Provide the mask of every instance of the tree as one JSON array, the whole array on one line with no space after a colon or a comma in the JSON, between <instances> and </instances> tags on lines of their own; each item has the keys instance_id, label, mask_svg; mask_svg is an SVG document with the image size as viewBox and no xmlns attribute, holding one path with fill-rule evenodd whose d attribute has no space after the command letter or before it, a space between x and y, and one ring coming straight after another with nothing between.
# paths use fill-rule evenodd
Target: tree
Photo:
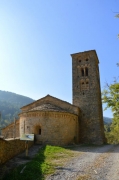
<instances>
[{"instance_id":1,"label":"tree","mask_svg":"<svg viewBox=\"0 0 119 180\"><path fill-rule=\"evenodd\" d=\"M110 127L110 131L107 131L107 129L105 129L105 132L108 143L119 143L119 83L116 79L112 84L108 85L107 83L106 86L102 93L102 102L106 104L106 106L104 110L107 110L105 109L110 108L112 110L113 114L113 119L112 123ZM117 63L117 66L119 66L119 63Z\"/></svg>"},{"instance_id":2,"label":"tree","mask_svg":"<svg viewBox=\"0 0 119 180\"><path fill-rule=\"evenodd\" d=\"M105 111L107 108L111 108L114 117L118 117L119 119L119 83L115 82L114 84L108 85L107 83L107 88L105 89L104 90L102 94L102 102L107 104L106 105Z\"/></svg>"},{"instance_id":3,"label":"tree","mask_svg":"<svg viewBox=\"0 0 119 180\"><path fill-rule=\"evenodd\" d=\"M112 123L109 128L110 130L111 131L107 131L107 129L105 129L105 133L107 140L108 143L114 144L118 144L119 142L119 83L116 82L116 83L109 85L108 84L106 90L105 88L102 94L102 102L106 104L106 106L105 111L107 108L111 108L112 112L113 112L113 116Z\"/></svg>"}]
</instances>

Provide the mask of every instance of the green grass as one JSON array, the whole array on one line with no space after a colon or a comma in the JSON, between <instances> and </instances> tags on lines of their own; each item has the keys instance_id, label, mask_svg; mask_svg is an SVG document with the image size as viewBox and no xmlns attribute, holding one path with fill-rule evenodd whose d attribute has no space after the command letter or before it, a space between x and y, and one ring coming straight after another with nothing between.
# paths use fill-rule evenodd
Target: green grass
<instances>
[{"instance_id":1,"label":"green grass","mask_svg":"<svg viewBox=\"0 0 119 180\"><path fill-rule=\"evenodd\" d=\"M52 174L57 166L61 166L65 164L69 159L69 158L73 157L78 153L75 151L71 150L67 148L60 147L54 146L50 146L48 145L42 148L41 148L37 155L29 162L25 164L19 166L14 169L8 174L4 178L4 180L43 180L48 174ZM23 170L23 173L19 173L22 171ZM24 170L22 169L24 168Z\"/></svg>"}]
</instances>

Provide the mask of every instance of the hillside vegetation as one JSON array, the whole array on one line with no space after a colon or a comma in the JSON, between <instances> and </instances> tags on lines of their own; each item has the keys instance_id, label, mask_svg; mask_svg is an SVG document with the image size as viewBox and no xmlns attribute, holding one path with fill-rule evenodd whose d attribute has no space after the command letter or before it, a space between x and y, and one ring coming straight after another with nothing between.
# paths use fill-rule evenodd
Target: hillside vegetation
<instances>
[{"instance_id":1,"label":"hillside vegetation","mask_svg":"<svg viewBox=\"0 0 119 180\"><path fill-rule=\"evenodd\" d=\"M18 113L20 113L20 108L23 106L33 102L34 100L30 98L25 96L19 95L15 93L5 91L1 91L0 89L0 111L2 115L1 122L0 122L2 126L3 127L9 124L13 121L15 117L18 118Z\"/></svg>"}]
</instances>

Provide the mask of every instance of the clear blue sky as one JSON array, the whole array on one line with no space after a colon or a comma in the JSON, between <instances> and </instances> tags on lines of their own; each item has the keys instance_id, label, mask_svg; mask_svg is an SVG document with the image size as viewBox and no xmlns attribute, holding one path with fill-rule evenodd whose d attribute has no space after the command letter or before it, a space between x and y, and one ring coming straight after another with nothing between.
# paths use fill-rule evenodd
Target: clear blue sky
<instances>
[{"instance_id":1,"label":"clear blue sky","mask_svg":"<svg viewBox=\"0 0 119 180\"><path fill-rule=\"evenodd\" d=\"M119 74L119 68L117 68L116 63L119 62L119 39L117 39L117 35L119 32L119 19L114 18L115 12L119 12L119 1L117 0L67 0L0 0L0 90L3 90L13 92L30 97L34 99L38 99L48 94L69 102L72 103L72 63L70 54L83 51L95 49L98 55L100 63L99 68L100 68L101 84L103 90L106 81L109 83L113 81L113 77L117 77ZM107 111L103 114L108 117L111 117L111 111Z\"/></svg>"}]
</instances>

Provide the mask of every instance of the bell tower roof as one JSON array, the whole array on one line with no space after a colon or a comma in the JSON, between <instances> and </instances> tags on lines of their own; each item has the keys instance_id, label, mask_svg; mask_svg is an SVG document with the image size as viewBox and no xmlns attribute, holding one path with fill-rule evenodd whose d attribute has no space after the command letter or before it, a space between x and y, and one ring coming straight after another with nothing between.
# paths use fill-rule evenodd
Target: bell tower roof
<instances>
[{"instance_id":1,"label":"bell tower roof","mask_svg":"<svg viewBox=\"0 0 119 180\"><path fill-rule=\"evenodd\" d=\"M96 50L90 50L88 51L80 52L71 54L71 57L76 59L78 60L87 60L91 58L89 57L96 57L97 63L99 63L99 60L97 55ZM80 59L80 58L81 58L82 59Z\"/></svg>"}]
</instances>

